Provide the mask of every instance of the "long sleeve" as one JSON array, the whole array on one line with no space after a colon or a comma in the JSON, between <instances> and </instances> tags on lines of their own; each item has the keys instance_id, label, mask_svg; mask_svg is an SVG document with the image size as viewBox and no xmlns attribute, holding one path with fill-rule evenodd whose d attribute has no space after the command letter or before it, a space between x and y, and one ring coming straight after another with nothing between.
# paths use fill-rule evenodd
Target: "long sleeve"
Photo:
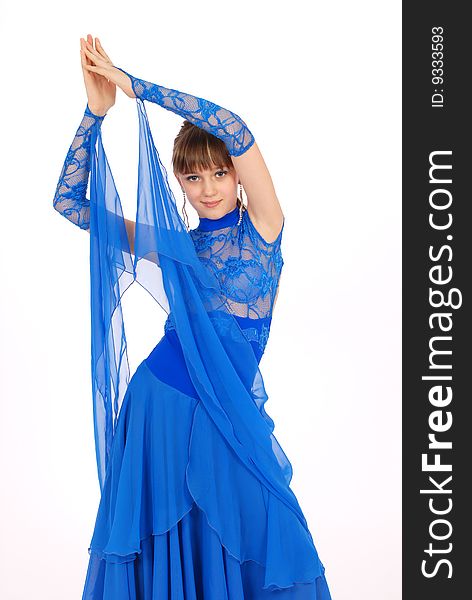
<instances>
[{"instance_id":1,"label":"long sleeve","mask_svg":"<svg viewBox=\"0 0 472 600\"><path fill-rule=\"evenodd\" d=\"M204 129L224 142L230 155L239 156L246 152L254 143L254 137L243 120L236 114L208 100L201 98L173 89L168 88L134 77L119 67L115 67L123 72L130 78L133 90L136 96L142 100L146 100L155 103L172 112L181 116L200 128Z\"/></svg>"},{"instance_id":2,"label":"long sleeve","mask_svg":"<svg viewBox=\"0 0 472 600\"><path fill-rule=\"evenodd\" d=\"M67 219L82 229L90 229L90 212L89 201L86 197L90 167L90 143L91 133L94 127L100 127L106 115L100 116L94 115L87 104L82 120L66 156L59 179L53 201L53 207Z\"/></svg>"}]
</instances>

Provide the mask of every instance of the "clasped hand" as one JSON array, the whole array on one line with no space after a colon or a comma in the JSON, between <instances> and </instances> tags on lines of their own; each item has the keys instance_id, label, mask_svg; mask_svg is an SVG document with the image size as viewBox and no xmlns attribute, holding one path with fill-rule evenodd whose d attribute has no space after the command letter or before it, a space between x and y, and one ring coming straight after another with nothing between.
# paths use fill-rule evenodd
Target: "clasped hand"
<instances>
[{"instance_id":1,"label":"clasped hand","mask_svg":"<svg viewBox=\"0 0 472 600\"><path fill-rule=\"evenodd\" d=\"M104 50L97 36L95 39L95 45L92 36L88 33L87 40L80 38L81 50L81 61L89 108L94 114L103 115L115 104L116 90L116 85L130 98L136 97L132 88L130 78L122 71L114 66L111 60Z\"/></svg>"}]
</instances>

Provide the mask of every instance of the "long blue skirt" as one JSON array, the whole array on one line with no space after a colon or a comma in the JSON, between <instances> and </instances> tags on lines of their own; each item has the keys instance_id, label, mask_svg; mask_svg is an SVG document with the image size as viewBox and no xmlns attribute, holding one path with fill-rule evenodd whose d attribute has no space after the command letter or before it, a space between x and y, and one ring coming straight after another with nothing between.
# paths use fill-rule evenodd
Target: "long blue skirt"
<instances>
[{"instance_id":1,"label":"long blue skirt","mask_svg":"<svg viewBox=\"0 0 472 600\"><path fill-rule=\"evenodd\" d=\"M309 536L295 515L263 486L242 464L225 442L201 405L188 373L175 331L170 330L132 375L121 407L89 552L90 556L82 600L260 600L276 598L282 600L331 600L322 564Z\"/></svg>"}]
</instances>

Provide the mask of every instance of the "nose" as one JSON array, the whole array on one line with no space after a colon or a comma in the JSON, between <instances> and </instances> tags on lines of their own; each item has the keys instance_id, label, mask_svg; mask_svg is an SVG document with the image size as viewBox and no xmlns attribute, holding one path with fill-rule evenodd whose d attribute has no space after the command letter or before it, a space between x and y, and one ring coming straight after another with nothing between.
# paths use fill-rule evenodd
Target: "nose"
<instances>
[{"instance_id":1,"label":"nose","mask_svg":"<svg viewBox=\"0 0 472 600\"><path fill-rule=\"evenodd\" d=\"M205 197L212 198L217 192L217 190L215 184L210 180L205 182L204 187L203 193Z\"/></svg>"}]
</instances>

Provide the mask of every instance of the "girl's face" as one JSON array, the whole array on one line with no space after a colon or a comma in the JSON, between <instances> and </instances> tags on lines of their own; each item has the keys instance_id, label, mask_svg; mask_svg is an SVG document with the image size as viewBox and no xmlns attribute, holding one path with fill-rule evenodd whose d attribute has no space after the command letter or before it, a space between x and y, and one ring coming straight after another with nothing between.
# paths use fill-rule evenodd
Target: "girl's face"
<instances>
[{"instance_id":1,"label":"girl's face","mask_svg":"<svg viewBox=\"0 0 472 600\"><path fill-rule=\"evenodd\" d=\"M223 167L214 165L213 168L206 170L197 170L191 173L178 174L174 172L183 190L186 194L188 200L201 218L218 219L235 208L237 203L237 193L238 177L234 168Z\"/></svg>"}]
</instances>

